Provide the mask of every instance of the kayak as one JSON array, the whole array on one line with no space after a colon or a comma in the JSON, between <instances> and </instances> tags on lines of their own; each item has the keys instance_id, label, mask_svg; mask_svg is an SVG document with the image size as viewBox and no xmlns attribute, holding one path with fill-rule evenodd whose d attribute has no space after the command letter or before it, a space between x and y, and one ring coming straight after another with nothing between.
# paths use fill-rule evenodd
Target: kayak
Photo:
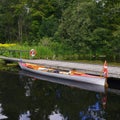
<instances>
[{"instance_id":1,"label":"kayak","mask_svg":"<svg viewBox=\"0 0 120 120\"><path fill-rule=\"evenodd\" d=\"M71 70L65 70L57 69L49 67L44 66L42 65L27 63L20 62L18 63L21 69L27 71L37 74L42 75L49 77L55 78L64 79L72 81L81 82L91 84L105 86L106 84L106 78L101 76L90 75L85 73L79 72L81 71Z\"/></svg>"},{"instance_id":2,"label":"kayak","mask_svg":"<svg viewBox=\"0 0 120 120\"><path fill-rule=\"evenodd\" d=\"M96 92L103 93L105 93L107 89L103 86L100 85L90 84L82 82L78 82L71 80L62 79L60 78L50 77L38 74L33 73L28 71L22 70L19 71L20 76L26 76L31 78L31 80L36 81L37 80L50 82L54 84L55 82L55 84L59 84L67 86L74 88L83 89L84 90Z\"/></svg>"}]
</instances>

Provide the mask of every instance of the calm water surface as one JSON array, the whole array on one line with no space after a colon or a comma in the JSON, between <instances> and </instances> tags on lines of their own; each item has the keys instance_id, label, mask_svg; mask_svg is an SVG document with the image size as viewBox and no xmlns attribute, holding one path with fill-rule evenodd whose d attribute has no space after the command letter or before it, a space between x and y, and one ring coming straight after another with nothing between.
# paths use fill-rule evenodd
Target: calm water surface
<instances>
[{"instance_id":1,"label":"calm water surface","mask_svg":"<svg viewBox=\"0 0 120 120\"><path fill-rule=\"evenodd\" d=\"M79 89L77 85L77 87L59 84L41 80L35 77L29 77L25 75L19 73L5 72L0 72L0 120L2 119L11 120L119 120L120 118L120 92L118 87L118 89L108 88L107 90L94 88L94 86L92 86L89 90L87 85L82 85Z\"/></svg>"}]
</instances>

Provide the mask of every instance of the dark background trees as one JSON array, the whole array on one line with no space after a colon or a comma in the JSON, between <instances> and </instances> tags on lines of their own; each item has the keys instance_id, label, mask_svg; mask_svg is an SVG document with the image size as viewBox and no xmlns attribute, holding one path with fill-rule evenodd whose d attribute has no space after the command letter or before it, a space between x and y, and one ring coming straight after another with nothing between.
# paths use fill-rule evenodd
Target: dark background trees
<instances>
[{"instance_id":1,"label":"dark background trees","mask_svg":"<svg viewBox=\"0 0 120 120\"><path fill-rule=\"evenodd\" d=\"M22 43L26 42L30 44L32 43L36 44L39 42L43 42L44 38L48 38L53 43L58 44L63 51L62 53L83 54L87 53L98 54L103 54L110 55L111 53L120 56L119 52L120 50L120 45L119 41L120 37L120 4L119 0L68 0L13 0L1 0L0 3L0 43L13 42L17 42Z\"/></svg>"}]
</instances>

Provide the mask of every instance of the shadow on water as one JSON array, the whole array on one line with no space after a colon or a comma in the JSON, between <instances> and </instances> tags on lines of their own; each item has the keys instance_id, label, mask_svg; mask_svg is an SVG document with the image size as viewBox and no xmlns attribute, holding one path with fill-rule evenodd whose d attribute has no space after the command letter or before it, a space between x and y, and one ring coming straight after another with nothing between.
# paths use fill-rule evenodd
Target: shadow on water
<instances>
[{"instance_id":1,"label":"shadow on water","mask_svg":"<svg viewBox=\"0 0 120 120\"><path fill-rule=\"evenodd\" d=\"M111 120L120 118L119 114L119 104L120 96L114 95L111 88L109 92L104 87L100 86L96 86L88 84L79 83L71 82L65 80L57 79L57 83L55 79L51 79L44 77L46 76L41 76L23 71L20 71L19 74L9 73L4 72L0 73L0 103L1 107L0 108L0 115L6 116L8 120L96 120L107 119ZM115 114L111 111L114 111L115 109ZM113 104L113 101L115 101L115 104Z\"/></svg>"},{"instance_id":2,"label":"shadow on water","mask_svg":"<svg viewBox=\"0 0 120 120\"><path fill-rule=\"evenodd\" d=\"M109 78L108 80L109 88L114 89L119 89L120 91L120 79L114 78Z\"/></svg>"}]
</instances>

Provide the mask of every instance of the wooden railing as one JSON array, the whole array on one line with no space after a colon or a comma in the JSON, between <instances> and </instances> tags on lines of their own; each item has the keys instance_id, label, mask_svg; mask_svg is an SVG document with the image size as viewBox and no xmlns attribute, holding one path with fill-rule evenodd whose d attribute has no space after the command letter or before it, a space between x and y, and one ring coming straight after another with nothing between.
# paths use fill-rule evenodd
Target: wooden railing
<instances>
[{"instance_id":1,"label":"wooden railing","mask_svg":"<svg viewBox=\"0 0 120 120\"><path fill-rule=\"evenodd\" d=\"M10 49L0 48L0 55L11 57L22 58L24 56L26 58L30 58L30 55L28 50L14 50Z\"/></svg>"}]
</instances>

